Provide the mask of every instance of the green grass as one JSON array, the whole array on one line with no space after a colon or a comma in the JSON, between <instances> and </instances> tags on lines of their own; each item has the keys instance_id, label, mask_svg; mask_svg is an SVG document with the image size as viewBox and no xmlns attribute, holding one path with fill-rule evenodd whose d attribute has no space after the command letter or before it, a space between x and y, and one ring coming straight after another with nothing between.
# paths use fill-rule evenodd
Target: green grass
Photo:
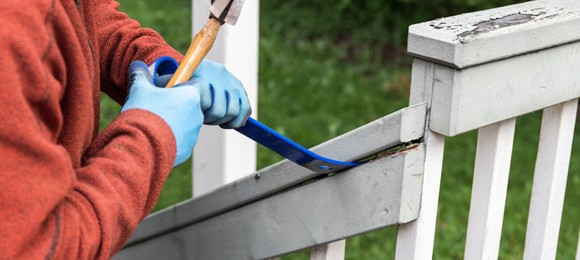
<instances>
[{"instance_id":1,"label":"green grass","mask_svg":"<svg viewBox=\"0 0 580 260\"><path fill-rule=\"evenodd\" d=\"M274 37L263 37L260 42L259 117L262 122L306 147L311 147L409 105L406 91L405 80L399 80L409 77L409 68L398 68L387 64L371 65L363 63L351 63L344 61L348 58L346 47L337 46L325 38L313 41L283 41ZM262 168L282 159L277 155L260 146L258 156L258 167Z\"/></svg>"},{"instance_id":2,"label":"green grass","mask_svg":"<svg viewBox=\"0 0 580 260\"><path fill-rule=\"evenodd\" d=\"M259 117L261 121L306 147L311 147L399 109L407 106L410 65L408 58L388 58L377 50L384 50L372 44L356 43L323 35L315 37L302 34L307 23L299 23L282 31L278 25L288 23L278 9L273 13L274 3L261 2L261 22L259 86ZM439 207L435 241L434 259L462 259L463 255L471 190L477 135L476 131L446 139ZM522 259L525 240L525 233L540 126L541 111L518 118L515 138L499 259ZM140 21L142 26L153 28L181 52L185 52L191 40L190 1L151 1L121 0L121 10ZM580 197L580 132L576 130L558 248L557 259L573 259L575 255L579 229L580 209L577 202ZM393 259L396 242L396 228L389 228L356 237L347 240L346 259ZM154 211L161 209L191 197L191 161L172 171ZM104 96L102 103L102 128L118 114L119 106ZM281 157L262 147L258 148L258 167L262 168L278 161ZM309 252L306 250L283 257L284 260L309 259ZM309 14L314 10L301 10L286 16L294 19L302 13Z\"/></svg>"}]
</instances>

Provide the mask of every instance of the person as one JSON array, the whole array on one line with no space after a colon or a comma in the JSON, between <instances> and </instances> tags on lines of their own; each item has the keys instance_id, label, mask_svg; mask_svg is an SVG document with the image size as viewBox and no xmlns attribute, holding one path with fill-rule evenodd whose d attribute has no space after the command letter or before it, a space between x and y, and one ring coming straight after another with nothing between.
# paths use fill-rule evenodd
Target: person
<instances>
[{"instance_id":1,"label":"person","mask_svg":"<svg viewBox=\"0 0 580 260\"><path fill-rule=\"evenodd\" d=\"M0 5L0 60L3 67L0 71L0 185L0 259L108 259L120 250L138 224L151 211L171 169L189 157L202 123L218 125L226 129L243 126L252 111L241 83L221 65L204 60L190 81L169 89L154 86L147 66L163 56L169 56L180 62L183 56L166 44L160 35L149 29L141 28L138 23L117 10L120 4L112 0L2 0ZM123 106L121 112L107 128L98 134L100 91Z\"/></svg>"}]
</instances>

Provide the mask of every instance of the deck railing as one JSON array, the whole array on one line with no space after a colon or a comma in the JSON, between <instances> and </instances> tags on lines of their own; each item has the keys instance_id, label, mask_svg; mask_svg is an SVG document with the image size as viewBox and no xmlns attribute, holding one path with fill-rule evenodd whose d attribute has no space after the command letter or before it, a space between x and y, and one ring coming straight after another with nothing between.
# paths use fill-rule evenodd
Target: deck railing
<instances>
[{"instance_id":1,"label":"deck railing","mask_svg":"<svg viewBox=\"0 0 580 260\"><path fill-rule=\"evenodd\" d=\"M385 156L363 165L329 176L322 176L287 161L280 162L204 195L151 215L141 223L123 250L114 259L267 259L312 247L311 259L344 259L344 238L398 225L396 259L432 259L445 138L474 130L479 130L473 177L473 184L464 255L465 259L498 259L515 127L515 117L544 109L532 191L523 259L555 259L558 238L580 89L580 3L574 0L530 1L532 2L436 20L411 26L409 32L408 53L415 57L413 64L410 106L313 148L316 153L339 160L357 160L391 149Z\"/></svg>"}]
</instances>

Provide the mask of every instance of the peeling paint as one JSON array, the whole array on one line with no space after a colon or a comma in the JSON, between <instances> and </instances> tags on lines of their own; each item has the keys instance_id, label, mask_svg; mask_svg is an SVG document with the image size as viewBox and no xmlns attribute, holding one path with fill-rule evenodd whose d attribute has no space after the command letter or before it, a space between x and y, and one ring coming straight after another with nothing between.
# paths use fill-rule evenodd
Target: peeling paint
<instances>
[{"instance_id":1,"label":"peeling paint","mask_svg":"<svg viewBox=\"0 0 580 260\"><path fill-rule=\"evenodd\" d=\"M483 21L473 26L477 27L473 30L461 33L456 36L460 37L464 37L473 36L480 34L485 33L501 28L522 24L534 20L535 16L546 14L545 12L541 12L538 14L528 14L518 13L509 15L495 19L492 19L487 21Z\"/></svg>"}]
</instances>

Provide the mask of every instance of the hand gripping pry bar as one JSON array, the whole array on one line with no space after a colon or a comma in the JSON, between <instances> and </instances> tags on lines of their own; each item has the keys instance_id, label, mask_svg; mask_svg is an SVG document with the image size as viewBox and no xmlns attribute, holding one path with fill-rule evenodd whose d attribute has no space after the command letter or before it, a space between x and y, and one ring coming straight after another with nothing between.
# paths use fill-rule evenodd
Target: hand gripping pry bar
<instances>
[{"instance_id":1,"label":"hand gripping pry bar","mask_svg":"<svg viewBox=\"0 0 580 260\"><path fill-rule=\"evenodd\" d=\"M337 172L342 170L362 164L358 162L346 162L329 159L319 155L303 147L286 137L266 126L253 118L249 118L245 126L235 129L235 130L260 144L284 157L297 164L316 172L325 174ZM178 66L177 62L173 59L165 56L158 59L151 67L151 72L154 76L155 81L158 75L169 74L174 73Z\"/></svg>"},{"instance_id":2,"label":"hand gripping pry bar","mask_svg":"<svg viewBox=\"0 0 580 260\"><path fill-rule=\"evenodd\" d=\"M166 87L171 87L182 82L188 81L197 67L212 47L220 27L225 23L235 25L241 11L244 0L212 0L212 5L210 8L210 20L206 25L194 38L180 66L174 61L174 65L164 66L164 70L163 74L174 73ZM295 163L316 172L325 174L337 172L363 163L337 161L323 157L312 152L264 125L252 118L249 118L245 126L235 129L235 130ZM156 62L152 75L157 75L158 65L162 62ZM163 57L159 59L166 59L169 57Z\"/></svg>"}]
</instances>

